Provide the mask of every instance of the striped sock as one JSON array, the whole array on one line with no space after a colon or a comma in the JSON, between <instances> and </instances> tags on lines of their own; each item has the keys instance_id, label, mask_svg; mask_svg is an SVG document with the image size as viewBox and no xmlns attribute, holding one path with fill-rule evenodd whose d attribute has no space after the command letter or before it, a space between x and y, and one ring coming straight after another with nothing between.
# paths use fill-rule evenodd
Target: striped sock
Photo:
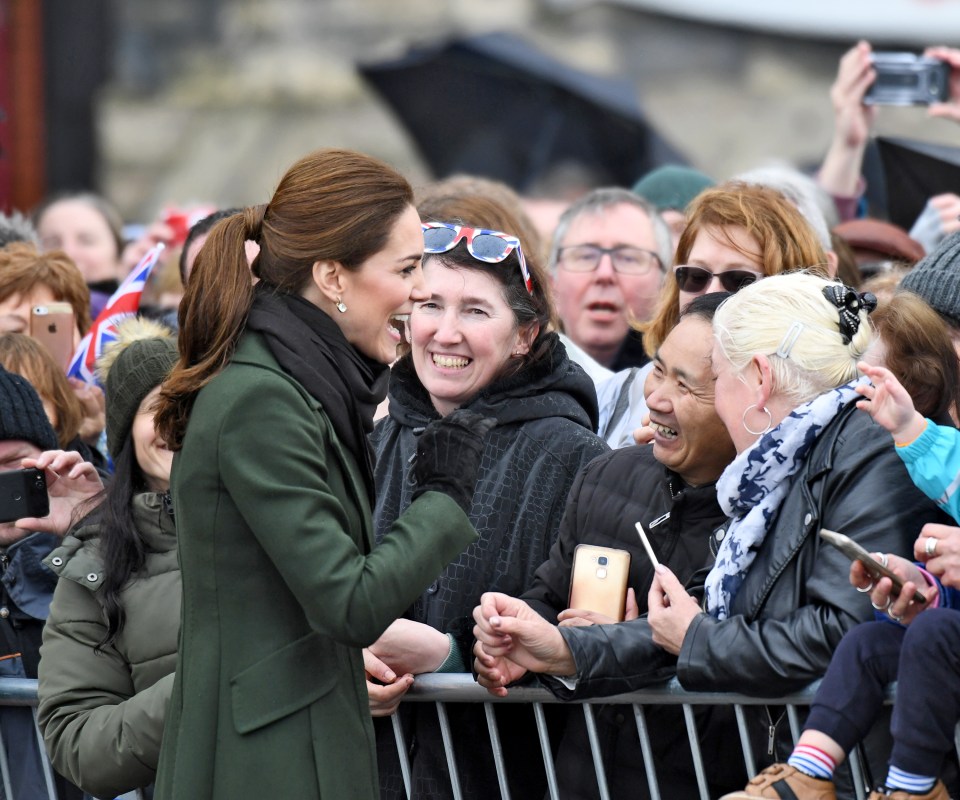
<instances>
[{"instance_id":1,"label":"striped sock","mask_svg":"<svg viewBox=\"0 0 960 800\"><path fill-rule=\"evenodd\" d=\"M797 744L788 760L788 764L799 771L812 777L827 780L831 780L837 765L836 761L824 751L814 746Z\"/></svg>"},{"instance_id":2,"label":"striped sock","mask_svg":"<svg viewBox=\"0 0 960 800\"><path fill-rule=\"evenodd\" d=\"M930 791L936 782L936 776L931 777L907 772L891 764L888 773L885 783L887 788L904 790L912 794L924 794Z\"/></svg>"}]
</instances>

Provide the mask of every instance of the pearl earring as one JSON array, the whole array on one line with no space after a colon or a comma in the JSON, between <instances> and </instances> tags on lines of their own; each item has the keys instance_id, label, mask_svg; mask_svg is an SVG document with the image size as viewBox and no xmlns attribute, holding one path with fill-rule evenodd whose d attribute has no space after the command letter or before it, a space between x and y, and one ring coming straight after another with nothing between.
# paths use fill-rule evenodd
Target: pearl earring
<instances>
[{"instance_id":1,"label":"pearl earring","mask_svg":"<svg viewBox=\"0 0 960 800\"><path fill-rule=\"evenodd\" d=\"M336 305L337 310L341 313L346 313L348 307L343 303L342 298L338 297Z\"/></svg>"}]
</instances>

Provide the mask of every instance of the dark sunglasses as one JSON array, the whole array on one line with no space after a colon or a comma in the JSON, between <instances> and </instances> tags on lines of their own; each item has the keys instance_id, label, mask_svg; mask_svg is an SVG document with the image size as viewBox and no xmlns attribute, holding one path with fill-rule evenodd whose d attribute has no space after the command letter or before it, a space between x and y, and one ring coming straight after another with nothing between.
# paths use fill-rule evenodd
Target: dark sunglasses
<instances>
[{"instance_id":1,"label":"dark sunglasses","mask_svg":"<svg viewBox=\"0 0 960 800\"><path fill-rule=\"evenodd\" d=\"M719 273L714 273L707 269L701 267L684 265L675 267L674 273L678 286L681 291L692 293L701 292L709 285L714 277L718 278L725 291L735 293L746 286L755 282L764 276L760 273L747 270L731 270Z\"/></svg>"},{"instance_id":2,"label":"dark sunglasses","mask_svg":"<svg viewBox=\"0 0 960 800\"><path fill-rule=\"evenodd\" d=\"M447 252L452 249L462 240L466 240L467 250L473 258L486 263L499 263L505 260L511 252L516 251L527 292L533 295L533 283L518 238L502 232L441 222L422 223L424 239L425 253L436 254Z\"/></svg>"}]
</instances>

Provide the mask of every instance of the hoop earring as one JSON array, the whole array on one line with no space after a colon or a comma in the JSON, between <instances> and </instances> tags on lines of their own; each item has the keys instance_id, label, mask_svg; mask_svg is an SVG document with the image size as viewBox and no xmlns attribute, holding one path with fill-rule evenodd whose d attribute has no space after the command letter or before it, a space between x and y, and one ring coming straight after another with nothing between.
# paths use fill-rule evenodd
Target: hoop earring
<instances>
[{"instance_id":1,"label":"hoop earring","mask_svg":"<svg viewBox=\"0 0 960 800\"><path fill-rule=\"evenodd\" d=\"M348 307L343 303L342 298L338 297L336 305L337 310L341 313L346 313Z\"/></svg>"},{"instance_id":2,"label":"hoop earring","mask_svg":"<svg viewBox=\"0 0 960 800\"><path fill-rule=\"evenodd\" d=\"M756 431L751 429L746 422L746 415L752 410L757 408L757 404L752 404L743 412L742 419L742 425L745 430L752 435L762 435L770 431L772 426L772 414L767 408L763 407L758 409L763 412L767 415L767 426L761 431Z\"/></svg>"}]
</instances>

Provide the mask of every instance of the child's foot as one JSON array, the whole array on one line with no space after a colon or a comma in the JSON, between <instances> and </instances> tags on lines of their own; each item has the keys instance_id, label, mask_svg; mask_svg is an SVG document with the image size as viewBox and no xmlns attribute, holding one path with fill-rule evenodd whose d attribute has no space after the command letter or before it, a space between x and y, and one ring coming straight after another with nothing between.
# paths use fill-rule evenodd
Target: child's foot
<instances>
[{"instance_id":1,"label":"child's foot","mask_svg":"<svg viewBox=\"0 0 960 800\"><path fill-rule=\"evenodd\" d=\"M778 763L768 767L752 779L743 791L727 794L720 800L749 800L749 798L769 798L773 800L836 800L835 786L832 781L811 777L789 765ZM886 799L884 795L877 796ZM944 800L948 799L944 794Z\"/></svg>"},{"instance_id":2,"label":"child's foot","mask_svg":"<svg viewBox=\"0 0 960 800\"><path fill-rule=\"evenodd\" d=\"M949 795L943 782L938 780L932 789L927 793L921 795L913 794L901 789L893 790L883 787L872 792L869 797L869 800L950 800Z\"/></svg>"}]
</instances>

